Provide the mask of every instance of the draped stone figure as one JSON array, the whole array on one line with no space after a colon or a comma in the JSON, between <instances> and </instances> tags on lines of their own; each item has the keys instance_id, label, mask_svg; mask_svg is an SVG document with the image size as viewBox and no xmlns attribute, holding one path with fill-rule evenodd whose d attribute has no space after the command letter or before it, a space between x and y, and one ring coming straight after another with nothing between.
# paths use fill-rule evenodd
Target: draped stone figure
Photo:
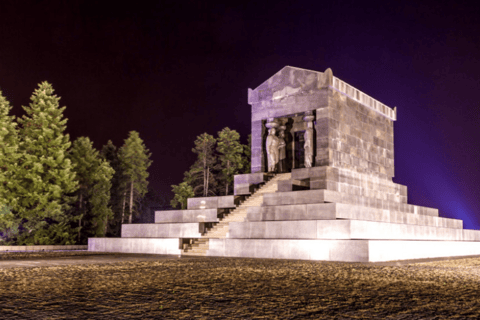
<instances>
[{"instance_id":1,"label":"draped stone figure","mask_svg":"<svg viewBox=\"0 0 480 320\"><path fill-rule=\"evenodd\" d=\"M282 173L287 172L286 163L286 146L284 129L279 132L279 138L278 136L279 142L279 147L278 145L279 151L278 173Z\"/></svg>"},{"instance_id":2,"label":"draped stone figure","mask_svg":"<svg viewBox=\"0 0 480 320\"><path fill-rule=\"evenodd\" d=\"M312 167L313 159L313 139L314 135L313 128L313 124L310 120L307 123L307 128L305 132L304 137L305 142L304 147L305 155L304 153L305 159L305 167L307 168Z\"/></svg>"},{"instance_id":3,"label":"draped stone figure","mask_svg":"<svg viewBox=\"0 0 480 320\"><path fill-rule=\"evenodd\" d=\"M271 128L269 131L269 134L266 139L266 147L268 159L268 172L275 172L276 170L276 166L279 160L279 139L275 134L275 128Z\"/></svg>"}]
</instances>

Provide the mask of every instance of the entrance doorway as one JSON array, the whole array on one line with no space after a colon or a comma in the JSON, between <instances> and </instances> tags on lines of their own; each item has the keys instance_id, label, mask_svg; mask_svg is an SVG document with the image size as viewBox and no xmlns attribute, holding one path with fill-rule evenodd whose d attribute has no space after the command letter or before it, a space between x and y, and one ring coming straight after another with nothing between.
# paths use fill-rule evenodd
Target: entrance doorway
<instances>
[{"instance_id":1,"label":"entrance doorway","mask_svg":"<svg viewBox=\"0 0 480 320\"><path fill-rule=\"evenodd\" d=\"M304 139L305 131L298 131L294 132L294 159L293 168L305 168L305 152L304 147L305 141Z\"/></svg>"}]
</instances>

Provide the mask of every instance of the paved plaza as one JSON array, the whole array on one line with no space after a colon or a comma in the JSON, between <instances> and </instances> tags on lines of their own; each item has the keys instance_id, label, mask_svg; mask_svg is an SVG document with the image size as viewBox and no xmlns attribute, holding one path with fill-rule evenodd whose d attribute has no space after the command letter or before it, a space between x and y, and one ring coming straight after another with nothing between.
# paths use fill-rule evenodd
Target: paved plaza
<instances>
[{"instance_id":1,"label":"paved plaza","mask_svg":"<svg viewBox=\"0 0 480 320\"><path fill-rule=\"evenodd\" d=\"M41 253L9 253L0 255L0 298L2 319L224 319L229 318L256 319L477 319L480 315L480 303L478 296L480 257L461 259L426 261L419 263L369 263L211 257L187 257L151 255L103 254L93 255L83 252L45 252Z\"/></svg>"}]
</instances>

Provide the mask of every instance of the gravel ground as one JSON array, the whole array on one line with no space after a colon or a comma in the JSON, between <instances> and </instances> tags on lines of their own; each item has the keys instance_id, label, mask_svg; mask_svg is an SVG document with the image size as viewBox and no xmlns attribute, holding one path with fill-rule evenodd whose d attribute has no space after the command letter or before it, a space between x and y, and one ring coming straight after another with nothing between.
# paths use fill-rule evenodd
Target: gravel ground
<instances>
[{"instance_id":1,"label":"gravel ground","mask_svg":"<svg viewBox=\"0 0 480 320\"><path fill-rule=\"evenodd\" d=\"M259 259L217 258L184 258L144 261L133 261L104 264L83 264L66 266L0 269L0 319L280 319L480 319L480 258L459 259L398 266L389 266L355 263L323 262ZM0 259L23 259L35 257L54 257L86 254L81 252L45 252L41 253L16 253L0 254Z\"/></svg>"}]
</instances>

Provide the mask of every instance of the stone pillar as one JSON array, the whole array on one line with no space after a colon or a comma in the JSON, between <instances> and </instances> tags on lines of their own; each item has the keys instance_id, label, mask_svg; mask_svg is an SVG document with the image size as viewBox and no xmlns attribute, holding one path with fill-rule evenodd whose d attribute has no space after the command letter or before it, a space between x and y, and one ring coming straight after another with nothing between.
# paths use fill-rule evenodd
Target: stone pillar
<instances>
[{"instance_id":1,"label":"stone pillar","mask_svg":"<svg viewBox=\"0 0 480 320\"><path fill-rule=\"evenodd\" d=\"M314 166L315 144L315 135L313 127L313 121L315 118L312 111L306 111L303 119L306 123L307 127L305 131L305 143L304 147L305 153L305 167L308 168Z\"/></svg>"},{"instance_id":2,"label":"stone pillar","mask_svg":"<svg viewBox=\"0 0 480 320\"><path fill-rule=\"evenodd\" d=\"M268 135L267 135L265 144L266 146L266 154L267 158L268 172L277 172L278 167L279 155L279 145L280 141L276 134L276 129L279 125L274 118L269 118L265 126L269 129Z\"/></svg>"},{"instance_id":3,"label":"stone pillar","mask_svg":"<svg viewBox=\"0 0 480 320\"><path fill-rule=\"evenodd\" d=\"M282 124L278 127L279 147L279 154L278 171L279 173L283 173L287 172L287 164L286 149L285 132L286 126L281 123Z\"/></svg>"},{"instance_id":4,"label":"stone pillar","mask_svg":"<svg viewBox=\"0 0 480 320\"><path fill-rule=\"evenodd\" d=\"M316 132L316 145L315 166L328 166L333 164L330 157L330 153L331 141L329 135L329 117L330 109L327 105L326 107L316 109L315 134Z\"/></svg>"},{"instance_id":5,"label":"stone pillar","mask_svg":"<svg viewBox=\"0 0 480 320\"><path fill-rule=\"evenodd\" d=\"M264 141L263 141L265 133L265 129L263 125L262 120L252 121L252 131L251 136L252 134L251 151L251 172L253 173L262 172L266 172L265 164L264 151L263 153L264 147Z\"/></svg>"}]
</instances>

